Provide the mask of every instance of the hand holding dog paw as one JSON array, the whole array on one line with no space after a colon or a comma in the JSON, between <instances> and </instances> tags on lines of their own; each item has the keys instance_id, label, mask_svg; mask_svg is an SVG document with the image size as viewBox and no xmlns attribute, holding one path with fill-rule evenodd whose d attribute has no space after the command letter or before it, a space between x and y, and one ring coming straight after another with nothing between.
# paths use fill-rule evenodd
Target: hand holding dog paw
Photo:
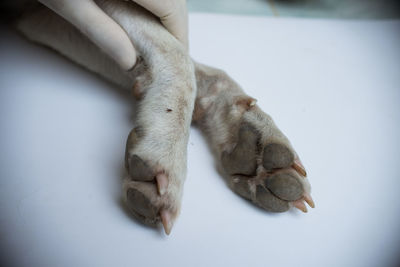
<instances>
[{"instance_id":1,"label":"hand holding dog paw","mask_svg":"<svg viewBox=\"0 0 400 267\"><path fill-rule=\"evenodd\" d=\"M42 3L54 11L75 26L108 55L112 58L125 70L131 69L136 63L136 51L132 43L123 29L116 22L97 6L94 0L38 0ZM187 49L188 45L188 23L186 5L185 0L170 0L166 1L148 0L133 0L138 4L144 7L158 17L167 30L175 36Z\"/></svg>"}]
</instances>

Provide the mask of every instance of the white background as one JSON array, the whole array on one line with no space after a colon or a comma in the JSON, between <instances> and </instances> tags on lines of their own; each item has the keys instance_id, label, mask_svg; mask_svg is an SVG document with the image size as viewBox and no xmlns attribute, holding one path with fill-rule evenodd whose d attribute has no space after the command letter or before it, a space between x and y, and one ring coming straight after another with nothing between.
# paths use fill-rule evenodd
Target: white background
<instances>
[{"instance_id":1,"label":"white background","mask_svg":"<svg viewBox=\"0 0 400 267\"><path fill-rule=\"evenodd\" d=\"M192 14L190 20L192 56L198 61L222 68L241 84L248 94L258 99L258 104L271 115L291 140L308 171L316 207L306 215L294 210L284 214L270 214L254 207L231 192L217 173L205 142L197 129L192 129L188 149L188 172L181 215L169 237L160 229L153 229L140 225L125 212L120 202L124 148L127 135L132 126L132 104L130 95L80 68L47 49L28 43L13 32L2 27L0 44L0 127L0 248L3 261L10 266L305 266L394 266L400 260L400 177L398 168L400 161L400 21L369 22L256 18Z\"/></svg>"}]
</instances>

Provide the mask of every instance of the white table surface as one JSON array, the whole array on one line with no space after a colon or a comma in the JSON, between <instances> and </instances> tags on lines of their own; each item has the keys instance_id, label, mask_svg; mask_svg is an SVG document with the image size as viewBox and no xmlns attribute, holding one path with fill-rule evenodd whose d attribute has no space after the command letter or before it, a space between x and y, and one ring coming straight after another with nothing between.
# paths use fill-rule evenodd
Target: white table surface
<instances>
[{"instance_id":1,"label":"white table surface","mask_svg":"<svg viewBox=\"0 0 400 267\"><path fill-rule=\"evenodd\" d=\"M0 149L0 246L2 261L11 266L265 266L393 266L400 262L400 54L400 21L347 21L282 19L193 14L190 17L191 51L196 60L224 69L241 84L247 93L258 99L258 104L274 118L278 125L290 138L308 171L316 207L307 214L294 211L282 214L271 214L261 211L231 192L218 175L204 139L197 129L192 129L188 149L188 172L181 215L169 237L160 230L145 227L130 218L121 206L121 182L125 141L132 124L132 105L129 94L87 72L47 49L29 43L5 27L0 27Z\"/></svg>"}]
</instances>

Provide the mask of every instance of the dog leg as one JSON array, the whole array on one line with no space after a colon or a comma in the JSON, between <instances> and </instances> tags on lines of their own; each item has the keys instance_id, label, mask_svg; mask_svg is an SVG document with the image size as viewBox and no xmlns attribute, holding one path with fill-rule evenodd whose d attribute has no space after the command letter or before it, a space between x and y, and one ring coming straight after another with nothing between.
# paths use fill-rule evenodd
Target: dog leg
<instances>
[{"instance_id":1,"label":"dog leg","mask_svg":"<svg viewBox=\"0 0 400 267\"><path fill-rule=\"evenodd\" d=\"M200 64L196 64L196 74L198 90L193 118L207 137L226 179L232 190L264 209L273 212L284 212L293 206L305 212L307 211L304 201L314 208L314 203L310 194L311 187L306 176L306 172L297 154L287 138L277 127L270 116L264 113L256 104L256 100L246 95L237 83L235 83L225 72Z\"/></svg>"},{"instance_id":2,"label":"dog leg","mask_svg":"<svg viewBox=\"0 0 400 267\"><path fill-rule=\"evenodd\" d=\"M151 14L133 3L109 0L111 1L98 1L99 6L124 28L138 52L140 58L132 71L128 72L123 71L84 36L67 22L46 8L41 8L18 21L18 29L31 40L50 47L90 70L127 89L135 88L135 94L140 98L138 112L136 116L136 126L128 136L126 154L126 167L129 174L123 185L123 197L127 205L134 215L146 224L155 225L161 221L168 235L174 221L177 217L180 209L183 186L186 174L186 158L188 137L196 93L194 70L192 61L181 44L167 32Z\"/></svg>"}]
</instances>

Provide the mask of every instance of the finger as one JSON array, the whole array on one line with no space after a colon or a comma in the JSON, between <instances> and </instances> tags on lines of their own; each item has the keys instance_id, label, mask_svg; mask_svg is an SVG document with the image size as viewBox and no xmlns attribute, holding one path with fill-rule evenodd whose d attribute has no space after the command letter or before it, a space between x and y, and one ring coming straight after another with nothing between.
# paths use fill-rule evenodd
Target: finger
<instances>
[{"instance_id":1,"label":"finger","mask_svg":"<svg viewBox=\"0 0 400 267\"><path fill-rule=\"evenodd\" d=\"M162 1L156 0L135 0L133 1L145 8L158 17L159 17L162 23L171 34L173 34L188 50L188 17L186 5L186 0L166 0Z\"/></svg>"},{"instance_id":2,"label":"finger","mask_svg":"<svg viewBox=\"0 0 400 267\"><path fill-rule=\"evenodd\" d=\"M132 43L123 29L105 13L91 0L69 0L65 1L45 0L39 0L63 17L75 26L108 55L112 58L125 70L131 69L136 64L136 52Z\"/></svg>"},{"instance_id":3,"label":"finger","mask_svg":"<svg viewBox=\"0 0 400 267\"><path fill-rule=\"evenodd\" d=\"M168 15L160 18L162 24L166 27L168 31L172 34L184 45L187 50L188 48L188 22L187 15L188 14L184 15L181 13L171 13Z\"/></svg>"}]
</instances>

